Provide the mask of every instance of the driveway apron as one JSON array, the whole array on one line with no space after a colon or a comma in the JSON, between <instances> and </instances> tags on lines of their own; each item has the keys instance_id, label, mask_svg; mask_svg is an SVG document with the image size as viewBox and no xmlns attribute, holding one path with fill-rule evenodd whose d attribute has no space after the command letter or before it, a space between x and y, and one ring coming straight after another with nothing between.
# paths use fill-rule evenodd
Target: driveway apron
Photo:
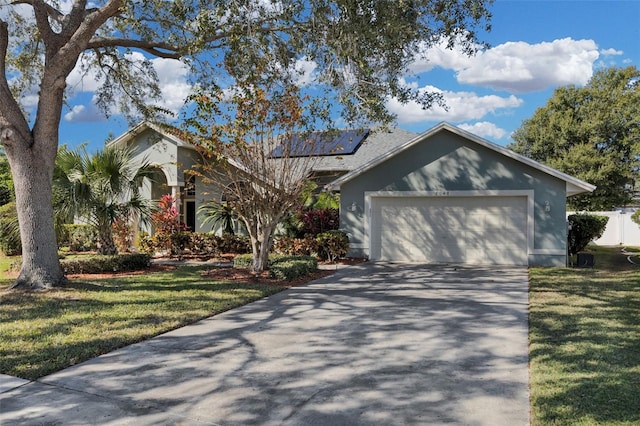
<instances>
[{"instance_id":1,"label":"driveway apron","mask_svg":"<svg viewBox=\"0 0 640 426\"><path fill-rule=\"evenodd\" d=\"M367 263L340 270L328 277L107 354L0 394L0 424L109 424L200 424L347 425L416 424L519 425L529 424L528 377L528 281L526 268L430 266L410 264Z\"/></svg>"}]
</instances>

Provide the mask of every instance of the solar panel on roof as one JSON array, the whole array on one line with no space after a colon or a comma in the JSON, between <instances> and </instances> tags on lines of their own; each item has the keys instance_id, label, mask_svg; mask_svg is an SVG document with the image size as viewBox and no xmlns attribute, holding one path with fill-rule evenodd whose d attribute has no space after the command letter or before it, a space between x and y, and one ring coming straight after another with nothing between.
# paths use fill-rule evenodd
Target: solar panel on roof
<instances>
[{"instance_id":1,"label":"solar panel on roof","mask_svg":"<svg viewBox=\"0 0 640 426\"><path fill-rule=\"evenodd\" d=\"M279 146L274 149L271 153L272 158L313 156L324 156L347 155L355 153L363 141L369 135L370 129L355 129L351 130L345 130L325 132L314 132L305 136L297 134L288 138Z\"/></svg>"}]
</instances>

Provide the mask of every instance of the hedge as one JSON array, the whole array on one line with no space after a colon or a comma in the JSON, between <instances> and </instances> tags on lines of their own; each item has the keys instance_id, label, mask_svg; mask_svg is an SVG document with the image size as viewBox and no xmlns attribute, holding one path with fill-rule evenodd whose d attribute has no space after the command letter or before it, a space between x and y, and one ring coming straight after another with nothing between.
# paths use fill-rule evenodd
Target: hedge
<instances>
[{"instance_id":1,"label":"hedge","mask_svg":"<svg viewBox=\"0 0 640 426\"><path fill-rule=\"evenodd\" d=\"M121 254L117 255L95 255L69 259L62 259L60 263L65 274L93 274L104 273L123 272L139 270L149 268L151 259L149 255L145 254Z\"/></svg>"},{"instance_id":2,"label":"hedge","mask_svg":"<svg viewBox=\"0 0 640 426\"><path fill-rule=\"evenodd\" d=\"M269 256L268 269L272 278L290 281L291 280L308 274L317 270L317 258L310 256L297 256L275 255L273 254ZM234 268L251 268L253 261L253 256L250 254L244 254L234 257Z\"/></svg>"}]
</instances>

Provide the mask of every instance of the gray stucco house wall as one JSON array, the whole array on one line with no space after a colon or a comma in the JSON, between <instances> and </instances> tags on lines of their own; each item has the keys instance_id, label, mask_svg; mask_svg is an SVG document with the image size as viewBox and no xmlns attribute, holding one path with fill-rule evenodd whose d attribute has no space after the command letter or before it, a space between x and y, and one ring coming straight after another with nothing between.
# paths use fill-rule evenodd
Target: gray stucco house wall
<instances>
[{"instance_id":1,"label":"gray stucco house wall","mask_svg":"<svg viewBox=\"0 0 640 426\"><path fill-rule=\"evenodd\" d=\"M141 190L142 196L155 202L159 201L161 197L167 194L173 196L181 216L181 220L197 232L208 232L212 230L210 224L204 224L198 212L201 205L212 200L221 200L223 190L207 182L197 175L188 173L201 161L201 157L194 146L189 144L149 122L142 122L109 143L111 145L132 147L134 154L134 160L141 164L146 162L155 167L154 179L146 179ZM144 231L151 232L150 225Z\"/></svg>"},{"instance_id":2,"label":"gray stucco house wall","mask_svg":"<svg viewBox=\"0 0 640 426\"><path fill-rule=\"evenodd\" d=\"M332 189L340 191L341 200L340 219L341 227L350 237L350 256L372 257L371 248L380 243L377 229L372 228L376 200L393 200L387 197L410 197L427 206L436 202L446 208L448 200L457 203L470 201L475 206L489 205L500 197L517 200L524 208L522 226L523 240L517 249L525 251L527 265L564 266L566 261L566 196L593 190L593 186L526 158L446 123L441 124L338 179L331 185ZM429 226L425 223L416 223L415 233L419 233Z\"/></svg>"}]
</instances>

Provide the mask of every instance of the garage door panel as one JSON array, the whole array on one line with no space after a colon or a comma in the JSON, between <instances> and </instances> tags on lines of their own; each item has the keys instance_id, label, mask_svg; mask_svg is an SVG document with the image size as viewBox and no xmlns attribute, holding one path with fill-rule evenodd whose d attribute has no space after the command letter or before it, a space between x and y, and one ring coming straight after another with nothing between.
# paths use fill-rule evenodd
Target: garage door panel
<instances>
[{"instance_id":1,"label":"garage door panel","mask_svg":"<svg viewBox=\"0 0 640 426\"><path fill-rule=\"evenodd\" d=\"M372 199L372 240L371 255L373 259L396 261L414 261L438 263L503 264L527 265L527 206L526 197L389 197Z\"/></svg>"}]
</instances>

